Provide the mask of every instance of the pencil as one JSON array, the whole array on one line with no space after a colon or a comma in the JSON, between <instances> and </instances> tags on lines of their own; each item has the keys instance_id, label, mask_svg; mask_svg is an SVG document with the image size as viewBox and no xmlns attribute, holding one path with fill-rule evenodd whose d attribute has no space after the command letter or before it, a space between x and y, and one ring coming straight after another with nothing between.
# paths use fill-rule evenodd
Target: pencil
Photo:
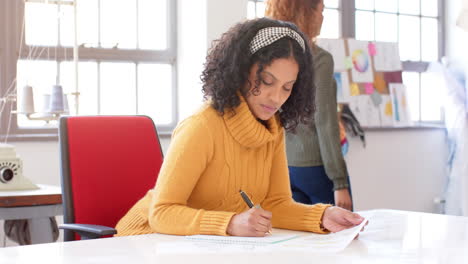
<instances>
[{"instance_id":1,"label":"pencil","mask_svg":"<svg viewBox=\"0 0 468 264\"><path fill-rule=\"evenodd\" d=\"M241 196L244 201L248 206L250 208L254 207L258 208L262 208L261 207L260 205L254 205L253 203L246 193L241 190L239 190ZM271 229L266 233L271 234L272 234L272 230Z\"/></svg>"}]
</instances>

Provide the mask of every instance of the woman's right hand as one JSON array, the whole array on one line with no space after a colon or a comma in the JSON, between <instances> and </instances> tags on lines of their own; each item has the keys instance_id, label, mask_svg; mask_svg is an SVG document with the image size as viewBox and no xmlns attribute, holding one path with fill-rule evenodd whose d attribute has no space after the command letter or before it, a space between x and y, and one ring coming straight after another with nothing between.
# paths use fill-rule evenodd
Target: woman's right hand
<instances>
[{"instance_id":1,"label":"woman's right hand","mask_svg":"<svg viewBox=\"0 0 468 264\"><path fill-rule=\"evenodd\" d=\"M272 213L261 208L254 207L242 213L234 215L231 219L230 223L228 224L227 231L228 234L233 236L256 237L262 237L266 235L266 233L270 231L272 227L271 223Z\"/></svg>"}]
</instances>

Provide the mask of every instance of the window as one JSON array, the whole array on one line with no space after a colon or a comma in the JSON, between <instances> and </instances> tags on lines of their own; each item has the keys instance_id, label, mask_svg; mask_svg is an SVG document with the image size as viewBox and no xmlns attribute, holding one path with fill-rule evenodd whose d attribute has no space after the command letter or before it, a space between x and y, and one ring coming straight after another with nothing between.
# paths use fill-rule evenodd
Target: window
<instances>
[{"instance_id":1,"label":"window","mask_svg":"<svg viewBox=\"0 0 468 264\"><path fill-rule=\"evenodd\" d=\"M430 73L424 73L430 61L436 61L442 56L443 38L442 26L443 20L443 3L439 0L367 0L365 1L355 1L355 38L359 40L398 42L401 60L403 61L403 80L407 87L409 103L411 107L412 120L419 122L442 122L441 90L437 84L438 80Z\"/></svg>"},{"instance_id":2,"label":"window","mask_svg":"<svg viewBox=\"0 0 468 264\"><path fill-rule=\"evenodd\" d=\"M250 19L261 17L263 17L265 12L265 0L249 0L248 4L247 5L247 18Z\"/></svg>"},{"instance_id":3,"label":"window","mask_svg":"<svg viewBox=\"0 0 468 264\"><path fill-rule=\"evenodd\" d=\"M2 97L16 94L16 86L20 102L22 95L21 91L26 84L33 87L35 111L39 114L48 108L52 86L58 84L62 85L70 115L131 115L138 114L151 116L161 132L170 132L176 123L176 30L176 1L168 0L78 0L75 10L75 0L48 1L40 0L16 0L14 1L1 1L1 12L18 15L2 16L2 24L12 25L8 37L0 39L0 53L3 47L6 54L18 54L17 57L0 56L7 73L5 80L0 80ZM33 120L22 114L10 114L16 107L14 103L8 101L2 107L1 135L9 134L10 138L43 134L56 135L56 121L47 123L41 120ZM76 13L76 29L78 61L74 62L74 13ZM78 73L75 81L75 71Z\"/></svg>"},{"instance_id":4,"label":"window","mask_svg":"<svg viewBox=\"0 0 468 264\"><path fill-rule=\"evenodd\" d=\"M413 121L420 122L433 122L438 123L442 121L443 110L440 100L441 91L438 87L436 78L431 73L424 73L430 61L436 61L443 56L444 38L443 24L445 3L441 0L324 0L325 7L324 20L320 37L325 38L337 38L341 37L372 41L393 42L399 42L400 54L403 64L403 79L408 89L409 102ZM250 18L264 16L264 1L256 0L250 0L248 4L248 13Z\"/></svg>"}]
</instances>

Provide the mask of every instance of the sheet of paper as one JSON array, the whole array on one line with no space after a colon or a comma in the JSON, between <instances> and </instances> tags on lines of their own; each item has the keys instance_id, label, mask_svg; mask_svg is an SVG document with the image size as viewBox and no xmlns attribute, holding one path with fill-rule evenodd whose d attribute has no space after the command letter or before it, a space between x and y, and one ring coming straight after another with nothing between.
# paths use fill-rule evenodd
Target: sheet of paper
<instances>
[{"instance_id":1,"label":"sheet of paper","mask_svg":"<svg viewBox=\"0 0 468 264\"><path fill-rule=\"evenodd\" d=\"M402 71L402 64L400 60L399 52L398 47L398 43L384 42L376 42L375 44L376 50L376 54L374 58L374 65L376 71L381 71L385 72L390 71Z\"/></svg>"},{"instance_id":2,"label":"sheet of paper","mask_svg":"<svg viewBox=\"0 0 468 264\"><path fill-rule=\"evenodd\" d=\"M353 240L356 236L366 224L368 220L366 218L361 224L352 228L344 230L339 232L327 234L311 234L302 236L293 240L288 241L277 246L291 250L324 253L333 253L338 252L346 248Z\"/></svg>"},{"instance_id":3,"label":"sheet of paper","mask_svg":"<svg viewBox=\"0 0 468 264\"><path fill-rule=\"evenodd\" d=\"M274 230L273 235L265 237L236 237L214 236L199 235L186 237L177 241L170 241L156 244L155 249L157 254L161 255L200 254L219 254L242 253L254 252L257 253L262 252L293 251L314 251L320 253L332 253L340 251L347 247L360 231L367 220L366 220L358 226L340 232L328 234L316 234L304 232L299 232L283 230Z\"/></svg>"},{"instance_id":4,"label":"sheet of paper","mask_svg":"<svg viewBox=\"0 0 468 264\"><path fill-rule=\"evenodd\" d=\"M337 72L345 71L347 69L346 64L345 48L344 41L343 39L317 39L317 45L332 54L334 62L334 71Z\"/></svg>"},{"instance_id":5,"label":"sheet of paper","mask_svg":"<svg viewBox=\"0 0 468 264\"><path fill-rule=\"evenodd\" d=\"M349 102L349 98L351 95L349 80L347 72L336 72L335 71L334 76L337 86L337 102L340 103L345 103Z\"/></svg>"},{"instance_id":6,"label":"sheet of paper","mask_svg":"<svg viewBox=\"0 0 468 264\"><path fill-rule=\"evenodd\" d=\"M382 98L382 102L379 106L381 122L381 126L385 127L389 127L393 126L393 116L392 101L390 95L382 95L381 98Z\"/></svg>"},{"instance_id":7,"label":"sheet of paper","mask_svg":"<svg viewBox=\"0 0 468 264\"><path fill-rule=\"evenodd\" d=\"M298 235L285 234L279 233L274 233L264 237L248 237L226 236L199 235L187 236L186 235L186 239L197 241L212 242L216 243L235 244L273 244L282 242L296 238Z\"/></svg>"},{"instance_id":8,"label":"sheet of paper","mask_svg":"<svg viewBox=\"0 0 468 264\"><path fill-rule=\"evenodd\" d=\"M352 78L351 82L360 83L371 83L374 81L374 77L372 65L372 61L368 52L368 41L361 41L350 39L348 39L348 48L350 56L352 60L353 67L351 68Z\"/></svg>"},{"instance_id":9,"label":"sheet of paper","mask_svg":"<svg viewBox=\"0 0 468 264\"><path fill-rule=\"evenodd\" d=\"M390 83L389 86L392 104L393 116L394 126L411 126L412 124L411 116L410 111L406 89L406 87L404 84L396 83Z\"/></svg>"},{"instance_id":10,"label":"sheet of paper","mask_svg":"<svg viewBox=\"0 0 468 264\"><path fill-rule=\"evenodd\" d=\"M358 120L361 126L368 127L377 127L381 125L380 118L380 109L374 105L373 101L369 95L359 95L357 96L353 96L350 101L349 106L351 110Z\"/></svg>"},{"instance_id":11,"label":"sheet of paper","mask_svg":"<svg viewBox=\"0 0 468 264\"><path fill-rule=\"evenodd\" d=\"M250 252L271 252L275 250L277 244L300 237L297 233L293 234L287 233L275 232L271 235L264 237L244 237L222 236L199 235L187 236L183 240L158 244L156 249L158 254L204 254L208 253L213 254L220 254Z\"/></svg>"}]
</instances>

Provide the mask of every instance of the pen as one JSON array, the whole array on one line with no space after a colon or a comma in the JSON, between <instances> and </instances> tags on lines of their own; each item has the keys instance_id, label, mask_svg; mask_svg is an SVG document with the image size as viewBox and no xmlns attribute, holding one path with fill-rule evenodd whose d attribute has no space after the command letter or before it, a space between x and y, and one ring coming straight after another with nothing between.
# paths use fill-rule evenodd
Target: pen
<instances>
[{"instance_id":1,"label":"pen","mask_svg":"<svg viewBox=\"0 0 468 264\"><path fill-rule=\"evenodd\" d=\"M248 206L250 208L254 207L257 208L261 208L261 206L259 205L254 205L253 203L246 193L241 190L239 190L240 194L242 198ZM270 230L266 233L271 234L272 234L272 231Z\"/></svg>"}]
</instances>

